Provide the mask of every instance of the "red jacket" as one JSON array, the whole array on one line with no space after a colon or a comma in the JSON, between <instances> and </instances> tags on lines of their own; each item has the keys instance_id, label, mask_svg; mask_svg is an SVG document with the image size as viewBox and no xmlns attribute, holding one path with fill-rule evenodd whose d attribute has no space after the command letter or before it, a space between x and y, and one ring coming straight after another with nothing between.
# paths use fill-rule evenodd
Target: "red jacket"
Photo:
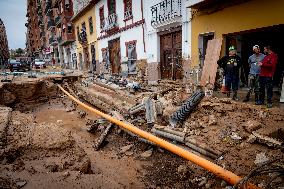
<instances>
[{"instance_id":1,"label":"red jacket","mask_svg":"<svg viewBox=\"0 0 284 189\"><path fill-rule=\"evenodd\" d=\"M260 74L260 76L269 77L273 77L276 67L276 66L278 59L278 55L273 52L270 54L266 55L262 62Z\"/></svg>"}]
</instances>

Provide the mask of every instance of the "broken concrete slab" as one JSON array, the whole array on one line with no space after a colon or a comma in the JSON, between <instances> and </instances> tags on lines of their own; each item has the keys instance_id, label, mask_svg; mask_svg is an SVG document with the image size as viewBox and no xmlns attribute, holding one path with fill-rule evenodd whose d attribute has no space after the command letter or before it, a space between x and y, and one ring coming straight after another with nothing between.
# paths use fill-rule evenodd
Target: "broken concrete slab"
<instances>
[{"instance_id":1,"label":"broken concrete slab","mask_svg":"<svg viewBox=\"0 0 284 189\"><path fill-rule=\"evenodd\" d=\"M119 153L123 154L124 153L131 149L134 145L132 144L128 145L127 145L123 147L122 147Z\"/></svg>"},{"instance_id":2,"label":"broken concrete slab","mask_svg":"<svg viewBox=\"0 0 284 189\"><path fill-rule=\"evenodd\" d=\"M151 157L152 153L153 153L153 149L152 148L140 154L140 157L143 158L147 158Z\"/></svg>"}]
</instances>

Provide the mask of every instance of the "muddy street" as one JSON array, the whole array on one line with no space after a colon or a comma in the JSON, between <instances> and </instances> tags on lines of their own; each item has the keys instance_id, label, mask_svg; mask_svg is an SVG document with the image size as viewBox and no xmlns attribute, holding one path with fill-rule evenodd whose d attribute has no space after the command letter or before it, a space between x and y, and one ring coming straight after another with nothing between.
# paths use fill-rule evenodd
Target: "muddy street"
<instances>
[{"instance_id":1,"label":"muddy street","mask_svg":"<svg viewBox=\"0 0 284 189\"><path fill-rule=\"evenodd\" d=\"M158 95L153 98L156 116L149 118L149 110L132 110L136 106L153 93L146 92L136 92L112 88L117 84L108 86L98 81L90 83L88 79L74 76L49 77L27 81L19 79L10 83L4 83L1 87L2 101L1 112L1 141L0 168L1 188L126 188L227 188L229 184L197 165L146 141L114 125L99 146L95 147L99 139L110 123L106 120L79 106L58 89L56 82L60 84L74 96L88 105L113 115L114 109L123 120L153 134L160 134L156 131L176 133L184 137L184 140L168 138L173 135L156 135L189 151L241 176L245 176L260 163L270 160L283 160L283 151L281 146L283 142L283 111L279 108L266 109L256 106L233 101L225 98L205 97L183 123L178 123L177 128L163 127L169 123L170 117L182 103L179 99L188 99L189 95L174 83L170 84L166 83L155 89ZM263 184L266 177L252 179L253 183ZM153 118L156 125L148 124Z\"/></svg>"}]
</instances>

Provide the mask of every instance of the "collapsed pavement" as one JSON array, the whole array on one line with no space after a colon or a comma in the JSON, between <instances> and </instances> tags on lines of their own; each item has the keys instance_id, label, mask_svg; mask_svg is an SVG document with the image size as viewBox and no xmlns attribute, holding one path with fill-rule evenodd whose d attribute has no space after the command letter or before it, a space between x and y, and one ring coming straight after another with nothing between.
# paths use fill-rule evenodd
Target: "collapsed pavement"
<instances>
[{"instance_id":1,"label":"collapsed pavement","mask_svg":"<svg viewBox=\"0 0 284 189\"><path fill-rule=\"evenodd\" d=\"M64 95L59 92L53 80L42 79L35 82L3 84L1 89L6 97L1 99L13 99L8 101L2 100L1 104L5 105L2 112L5 118L1 127L1 138L3 142L1 154L1 170L5 175L1 175L2 183L8 183L12 187L17 187L21 180L23 172L29 173L32 177L25 177L24 181L31 184L40 183L34 178L38 175L46 177L45 172L51 175L48 179L53 179L54 175L59 176L55 183L69 183L69 186L76 186L88 178L94 178L101 182L101 187L123 186L127 188L138 187L145 187L152 188L168 186L178 188L225 188L227 184L223 184L222 180L195 165L167 152L152 144L152 143L110 124L106 121L93 116L78 107ZM174 127L170 126L171 117L191 95L187 93L184 85L174 81L169 82L163 81L156 86L152 86L136 81L125 81L120 78L94 78L77 76L76 79L61 78L62 86L77 98L119 119L162 137L231 171L241 176L245 176L261 162L276 159L283 159L283 111L276 108L268 110L252 105L235 102L228 99L209 97L203 99L185 120ZM112 162L126 162L129 167L134 170L127 174L120 171L125 167L120 165L117 171L122 175L133 180L132 184L121 177L116 177L108 186L104 185L113 175L112 171L106 169L106 164L112 164ZM109 161L94 161L92 156L108 159ZM56 118L48 117L52 112L59 113ZM259 185L263 185L263 180L256 180ZM74 177L78 184L69 180ZM107 175L107 179L102 179L102 175ZM115 179L122 180L122 185ZM97 153L93 147L99 142L96 147ZM45 116L39 116L42 111ZM96 170L98 165L101 171ZM15 97L10 97L12 93Z\"/></svg>"}]
</instances>

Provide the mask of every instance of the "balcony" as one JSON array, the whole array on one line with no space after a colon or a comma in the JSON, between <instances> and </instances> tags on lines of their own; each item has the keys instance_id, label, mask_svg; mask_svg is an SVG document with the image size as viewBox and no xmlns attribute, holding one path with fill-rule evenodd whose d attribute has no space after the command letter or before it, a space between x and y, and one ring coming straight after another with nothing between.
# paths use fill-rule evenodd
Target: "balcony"
<instances>
[{"instance_id":1,"label":"balcony","mask_svg":"<svg viewBox=\"0 0 284 189\"><path fill-rule=\"evenodd\" d=\"M61 21L61 17L59 16L58 15L55 19L55 22L56 26L60 25Z\"/></svg>"},{"instance_id":2,"label":"balcony","mask_svg":"<svg viewBox=\"0 0 284 189\"><path fill-rule=\"evenodd\" d=\"M125 21L129 20L133 18L132 10L126 10L124 14L124 21Z\"/></svg>"},{"instance_id":3,"label":"balcony","mask_svg":"<svg viewBox=\"0 0 284 189\"><path fill-rule=\"evenodd\" d=\"M82 30L79 35L79 40L80 44L87 44L87 34L85 30Z\"/></svg>"},{"instance_id":4,"label":"balcony","mask_svg":"<svg viewBox=\"0 0 284 189\"><path fill-rule=\"evenodd\" d=\"M55 27L55 25L53 20L49 20L47 24L47 28L48 30L53 27Z\"/></svg>"},{"instance_id":5,"label":"balcony","mask_svg":"<svg viewBox=\"0 0 284 189\"><path fill-rule=\"evenodd\" d=\"M59 43L63 42L62 41L62 36L61 36L57 37L58 44Z\"/></svg>"},{"instance_id":6,"label":"balcony","mask_svg":"<svg viewBox=\"0 0 284 189\"><path fill-rule=\"evenodd\" d=\"M107 31L112 29L116 27L118 27L117 16L117 14L113 13L114 14L110 14L103 22L101 26L101 28L103 31Z\"/></svg>"},{"instance_id":7,"label":"balcony","mask_svg":"<svg viewBox=\"0 0 284 189\"><path fill-rule=\"evenodd\" d=\"M52 10L52 2L49 0L46 1L45 13L46 15L50 14L50 13Z\"/></svg>"},{"instance_id":8,"label":"balcony","mask_svg":"<svg viewBox=\"0 0 284 189\"><path fill-rule=\"evenodd\" d=\"M159 3L151 7L151 11L152 15L151 24L154 28L157 28L168 24L175 23L180 23L182 22L181 5L181 0L164 0Z\"/></svg>"},{"instance_id":9,"label":"balcony","mask_svg":"<svg viewBox=\"0 0 284 189\"><path fill-rule=\"evenodd\" d=\"M49 44L52 45L56 45L57 43L57 41L54 36L51 36L49 39Z\"/></svg>"},{"instance_id":10,"label":"balcony","mask_svg":"<svg viewBox=\"0 0 284 189\"><path fill-rule=\"evenodd\" d=\"M41 38L45 37L45 32L40 32L40 36Z\"/></svg>"}]
</instances>

